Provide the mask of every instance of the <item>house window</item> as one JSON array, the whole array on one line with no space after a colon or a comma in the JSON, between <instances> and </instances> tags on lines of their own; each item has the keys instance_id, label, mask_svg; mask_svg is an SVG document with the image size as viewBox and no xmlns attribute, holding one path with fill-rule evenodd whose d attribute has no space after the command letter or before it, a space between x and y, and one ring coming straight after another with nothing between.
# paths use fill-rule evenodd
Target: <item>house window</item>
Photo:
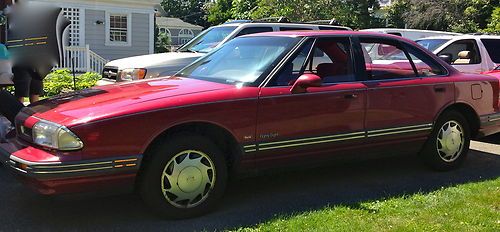
<instances>
[{"instance_id":1,"label":"house window","mask_svg":"<svg viewBox=\"0 0 500 232\"><path fill-rule=\"evenodd\" d=\"M185 44L191 40L193 37L194 39L194 34L192 30L188 29L182 29L179 33L179 40L180 44Z\"/></svg>"},{"instance_id":2,"label":"house window","mask_svg":"<svg viewBox=\"0 0 500 232\"><path fill-rule=\"evenodd\" d=\"M171 35L170 31L166 28L160 28L159 30L160 34L164 34L170 37Z\"/></svg>"},{"instance_id":3,"label":"house window","mask_svg":"<svg viewBox=\"0 0 500 232\"><path fill-rule=\"evenodd\" d=\"M106 45L119 46L131 46L131 18L130 14L107 13L106 34L107 38L106 41Z\"/></svg>"}]
</instances>

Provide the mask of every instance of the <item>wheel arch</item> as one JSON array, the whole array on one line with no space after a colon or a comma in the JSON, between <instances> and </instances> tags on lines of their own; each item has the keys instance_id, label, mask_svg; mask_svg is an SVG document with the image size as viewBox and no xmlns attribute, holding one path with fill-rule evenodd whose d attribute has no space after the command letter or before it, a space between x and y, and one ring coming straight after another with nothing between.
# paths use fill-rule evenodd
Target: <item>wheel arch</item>
<instances>
[{"instance_id":1,"label":"wheel arch","mask_svg":"<svg viewBox=\"0 0 500 232\"><path fill-rule=\"evenodd\" d=\"M436 122L441 115L445 112L447 111L454 110L459 112L462 113L467 120L469 124L471 131L471 137L474 137L473 138L477 136L480 128L480 118L477 113L472 106L464 102L456 102L454 103L449 105L443 108L435 119L434 122Z\"/></svg>"},{"instance_id":2,"label":"wheel arch","mask_svg":"<svg viewBox=\"0 0 500 232\"><path fill-rule=\"evenodd\" d=\"M175 124L165 129L160 133L154 137L144 149L143 154L143 165L141 165L139 173L147 166L147 163L150 159L151 150L170 137L182 133L192 133L206 137L216 144L224 154L228 166L228 170L231 170L237 162L242 153L242 150L233 133L225 127L216 123L204 121L188 121Z\"/></svg>"}]
</instances>

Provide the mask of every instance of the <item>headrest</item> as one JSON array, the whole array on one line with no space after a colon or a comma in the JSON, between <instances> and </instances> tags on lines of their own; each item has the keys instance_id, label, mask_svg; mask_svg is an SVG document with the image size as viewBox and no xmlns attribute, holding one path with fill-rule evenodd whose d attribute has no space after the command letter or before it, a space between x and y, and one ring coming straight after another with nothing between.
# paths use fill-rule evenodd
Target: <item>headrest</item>
<instances>
[{"instance_id":1,"label":"headrest","mask_svg":"<svg viewBox=\"0 0 500 232\"><path fill-rule=\"evenodd\" d=\"M460 59L470 59L470 53L472 52L468 51L462 51L458 53L459 60Z\"/></svg>"}]
</instances>

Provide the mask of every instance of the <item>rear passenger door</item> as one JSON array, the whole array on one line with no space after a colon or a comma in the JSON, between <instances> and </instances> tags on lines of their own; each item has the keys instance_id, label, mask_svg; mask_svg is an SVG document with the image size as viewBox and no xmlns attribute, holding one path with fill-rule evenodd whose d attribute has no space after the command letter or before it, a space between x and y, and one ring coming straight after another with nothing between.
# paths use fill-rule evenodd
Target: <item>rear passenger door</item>
<instances>
[{"instance_id":1,"label":"rear passenger door","mask_svg":"<svg viewBox=\"0 0 500 232\"><path fill-rule=\"evenodd\" d=\"M417 49L404 44L396 40L373 38L360 38L361 48L365 58L366 78L365 84L368 88L366 127L368 138L374 141L394 143L413 138L424 138L430 133L434 118L443 107L454 100L454 84L446 78L447 71L429 56Z\"/></svg>"}]
</instances>

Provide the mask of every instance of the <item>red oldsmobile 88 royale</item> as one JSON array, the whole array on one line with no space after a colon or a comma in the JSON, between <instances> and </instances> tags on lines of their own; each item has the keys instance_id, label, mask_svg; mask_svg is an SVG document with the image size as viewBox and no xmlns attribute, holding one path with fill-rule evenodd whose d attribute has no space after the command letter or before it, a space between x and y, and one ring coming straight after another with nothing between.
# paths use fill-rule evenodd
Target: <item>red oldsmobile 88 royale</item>
<instances>
[{"instance_id":1,"label":"red oldsmobile 88 royale","mask_svg":"<svg viewBox=\"0 0 500 232\"><path fill-rule=\"evenodd\" d=\"M432 169L445 170L456 168L465 160L471 139L500 131L499 80L491 76L462 74L432 54L411 41L395 36L355 32L310 31L269 33L240 37L202 58L170 77L89 89L45 100L22 110L16 118L17 135L1 146L0 159L27 184L43 194L54 194L122 187L135 187L149 205L167 217L176 218L190 217L204 213L217 204L223 194L228 178L244 172L319 162L332 158L392 154L418 154Z\"/></svg>"}]
</instances>

